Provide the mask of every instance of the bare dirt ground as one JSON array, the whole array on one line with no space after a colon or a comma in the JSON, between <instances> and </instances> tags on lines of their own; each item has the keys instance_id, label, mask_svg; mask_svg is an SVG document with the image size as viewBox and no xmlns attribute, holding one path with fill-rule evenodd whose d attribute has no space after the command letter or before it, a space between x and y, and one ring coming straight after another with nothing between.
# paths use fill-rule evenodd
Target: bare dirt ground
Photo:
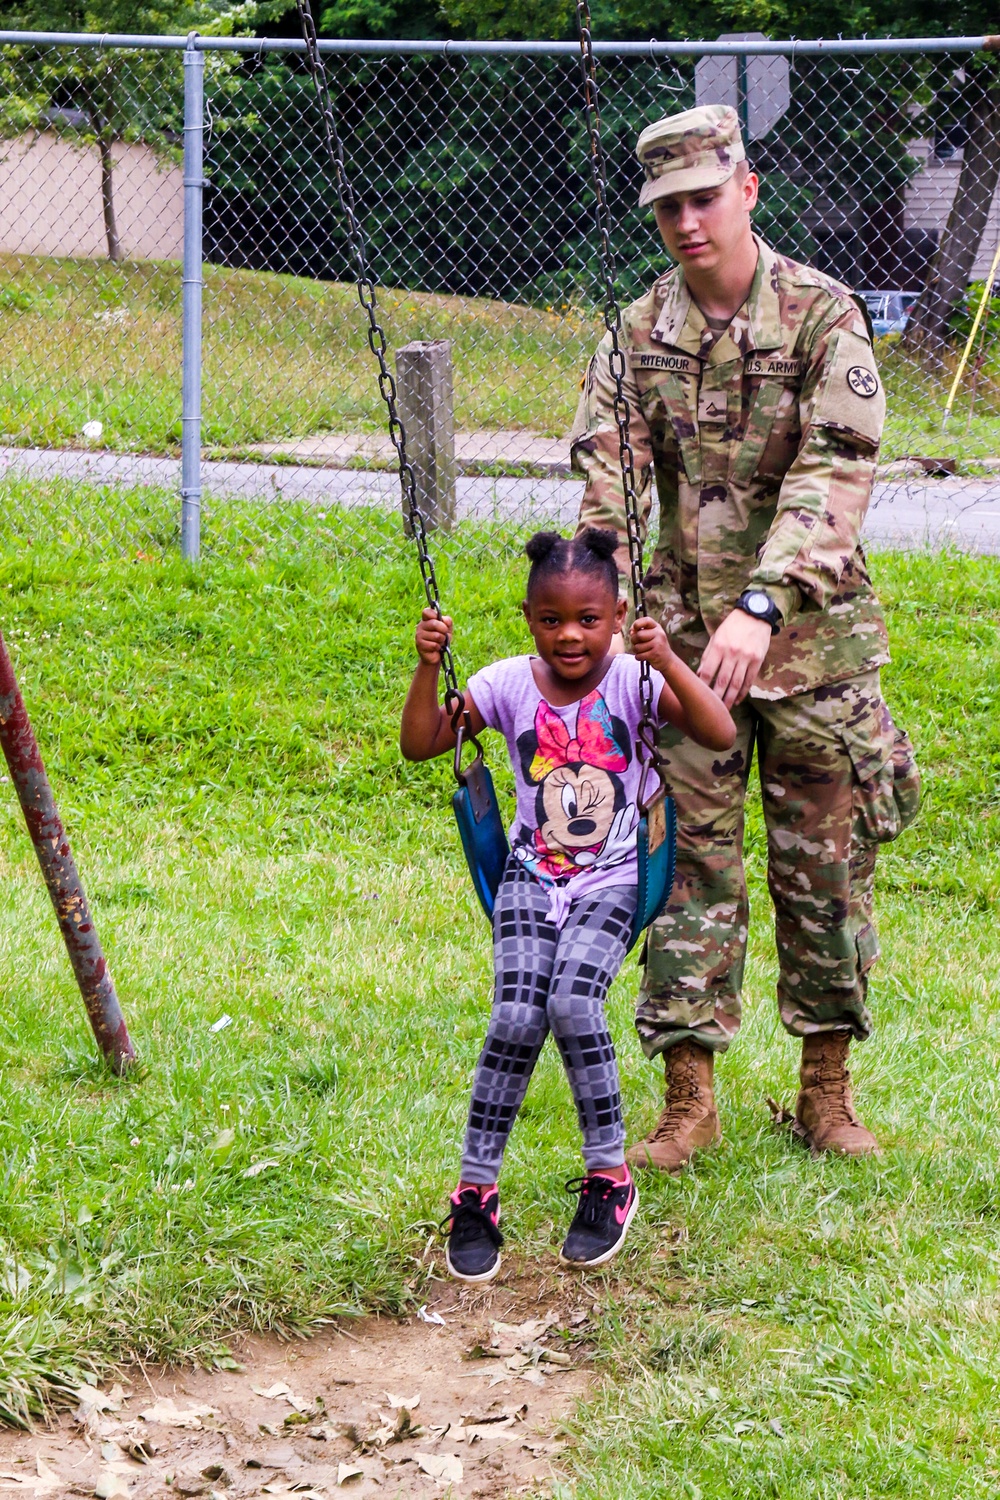
<instances>
[{"instance_id":1,"label":"bare dirt ground","mask_svg":"<svg viewBox=\"0 0 1000 1500\"><path fill-rule=\"evenodd\" d=\"M500 1497L542 1488L559 1470L563 1419L588 1387L588 1344L599 1309L599 1286L557 1271L530 1281L511 1272L484 1290L436 1283L418 1317L348 1321L294 1345L261 1338L232 1346L239 1371L130 1367L100 1389L82 1388L79 1408L33 1433L0 1433L0 1489L41 1496L67 1494L136 1500L203 1497L213 1500L284 1496L289 1500L411 1496Z\"/></svg>"}]
</instances>

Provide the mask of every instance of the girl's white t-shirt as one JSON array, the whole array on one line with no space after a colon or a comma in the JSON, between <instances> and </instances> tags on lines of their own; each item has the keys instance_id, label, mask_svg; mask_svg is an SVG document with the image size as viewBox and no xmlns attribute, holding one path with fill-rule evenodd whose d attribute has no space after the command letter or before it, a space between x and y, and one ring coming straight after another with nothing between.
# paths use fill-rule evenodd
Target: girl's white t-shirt
<instances>
[{"instance_id":1,"label":"girl's white t-shirt","mask_svg":"<svg viewBox=\"0 0 1000 1500\"><path fill-rule=\"evenodd\" d=\"M536 685L529 656L504 659L471 676L468 690L486 725L504 735L515 774L517 793L516 815L509 832L512 855L537 881L564 892L569 901L607 887L634 885L637 880L636 841L639 821L637 803L641 765L636 756L636 730L641 717L640 662L624 652L612 657L604 678L588 695L567 705L550 705ZM663 675L651 670L654 718L664 683ZM559 909L569 905L565 899L555 904Z\"/></svg>"}]
</instances>

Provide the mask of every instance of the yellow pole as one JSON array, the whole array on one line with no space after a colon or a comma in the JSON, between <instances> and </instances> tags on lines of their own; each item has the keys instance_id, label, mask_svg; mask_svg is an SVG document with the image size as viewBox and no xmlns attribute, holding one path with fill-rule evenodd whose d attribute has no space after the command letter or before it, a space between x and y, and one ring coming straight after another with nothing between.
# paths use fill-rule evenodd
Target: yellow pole
<instances>
[{"instance_id":1,"label":"yellow pole","mask_svg":"<svg viewBox=\"0 0 1000 1500\"><path fill-rule=\"evenodd\" d=\"M970 351L979 328L987 301L991 293L1000 259L1000 239L998 241L990 272L986 280L982 297L947 399L942 418L942 430L946 427L957 391L966 367Z\"/></svg>"}]
</instances>

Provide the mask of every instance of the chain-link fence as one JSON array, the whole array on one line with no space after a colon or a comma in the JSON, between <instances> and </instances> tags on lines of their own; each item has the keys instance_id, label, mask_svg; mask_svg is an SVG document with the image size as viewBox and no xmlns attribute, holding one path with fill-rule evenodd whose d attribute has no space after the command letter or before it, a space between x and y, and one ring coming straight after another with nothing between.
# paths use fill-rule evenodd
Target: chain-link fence
<instances>
[{"instance_id":1,"label":"chain-link fence","mask_svg":"<svg viewBox=\"0 0 1000 1500\"><path fill-rule=\"evenodd\" d=\"M179 544L183 486L191 535L213 552L325 545L365 547L399 530L399 490L309 75L291 44L135 39L32 41L0 37L0 335L4 544L57 535L73 545L154 550ZM623 297L639 293L667 264L648 213L639 211L635 137L650 119L712 99L739 104L762 185L756 227L774 246L862 290L872 313L890 409L869 535L989 545L1000 533L990 502L1000 447L1000 304L989 300L970 343L980 293L991 289L1000 247L1000 76L988 38L913 43L689 44L604 48L599 56L610 200ZM458 543L498 545L540 522L572 523L581 485L569 472L567 439L582 371L601 332L598 262L578 59L572 46L336 43L324 52L391 348L441 338L452 346Z\"/></svg>"}]
</instances>

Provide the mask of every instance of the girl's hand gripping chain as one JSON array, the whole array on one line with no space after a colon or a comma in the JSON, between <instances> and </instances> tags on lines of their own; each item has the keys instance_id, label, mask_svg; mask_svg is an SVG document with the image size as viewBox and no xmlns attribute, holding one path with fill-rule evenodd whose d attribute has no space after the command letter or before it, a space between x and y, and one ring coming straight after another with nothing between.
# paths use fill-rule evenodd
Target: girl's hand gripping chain
<instances>
[{"instance_id":1,"label":"girl's hand gripping chain","mask_svg":"<svg viewBox=\"0 0 1000 1500\"><path fill-rule=\"evenodd\" d=\"M448 616L439 616L431 607L426 607L416 630L415 641L418 657L423 665L433 668L440 668L441 654L445 646L450 643L453 632L453 620Z\"/></svg>"},{"instance_id":2,"label":"girl's hand gripping chain","mask_svg":"<svg viewBox=\"0 0 1000 1500\"><path fill-rule=\"evenodd\" d=\"M440 616L430 607L425 607L416 630L415 641L418 661L403 711L400 734L400 750L409 761L421 761L433 758L453 748L455 743L450 716L438 699L442 649L452 640L453 623L450 617ZM478 733L483 727L483 720L466 693L465 702L473 732Z\"/></svg>"}]
</instances>

